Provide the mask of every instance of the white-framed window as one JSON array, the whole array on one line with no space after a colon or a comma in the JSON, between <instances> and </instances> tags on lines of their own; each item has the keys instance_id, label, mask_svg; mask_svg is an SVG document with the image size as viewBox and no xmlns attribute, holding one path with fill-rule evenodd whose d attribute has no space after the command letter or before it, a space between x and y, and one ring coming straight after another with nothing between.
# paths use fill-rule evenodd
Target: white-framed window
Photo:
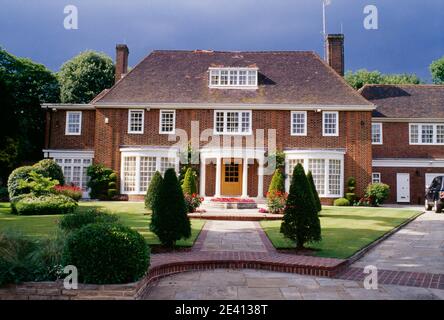
<instances>
[{"instance_id":1,"label":"white-framed window","mask_svg":"<svg viewBox=\"0 0 444 320\"><path fill-rule=\"evenodd\" d=\"M145 111L140 109L138 110L129 110L128 113L128 133L133 134L143 134L144 130L144 115Z\"/></svg>"},{"instance_id":2,"label":"white-framed window","mask_svg":"<svg viewBox=\"0 0 444 320\"><path fill-rule=\"evenodd\" d=\"M80 111L67 111L66 114L66 123L65 134L68 135L80 135L81 133L82 119L82 112Z\"/></svg>"},{"instance_id":3,"label":"white-framed window","mask_svg":"<svg viewBox=\"0 0 444 320\"><path fill-rule=\"evenodd\" d=\"M383 138L382 123L372 123L372 133L371 131L372 144L382 144L383 142Z\"/></svg>"},{"instance_id":4,"label":"white-framed window","mask_svg":"<svg viewBox=\"0 0 444 320\"><path fill-rule=\"evenodd\" d=\"M175 120L176 116L175 114L175 110L160 110L159 129L159 133L162 134L174 134L175 132Z\"/></svg>"},{"instance_id":5,"label":"white-framed window","mask_svg":"<svg viewBox=\"0 0 444 320\"><path fill-rule=\"evenodd\" d=\"M305 111L291 111L291 135L294 136L306 136L307 134L307 112Z\"/></svg>"},{"instance_id":6,"label":"white-framed window","mask_svg":"<svg viewBox=\"0 0 444 320\"><path fill-rule=\"evenodd\" d=\"M258 82L258 72L257 68L209 68L209 88L235 88L239 89L246 88L257 88Z\"/></svg>"},{"instance_id":7,"label":"white-framed window","mask_svg":"<svg viewBox=\"0 0 444 320\"><path fill-rule=\"evenodd\" d=\"M92 158L66 158L58 156L53 159L62 169L64 176L66 185L74 185L81 188L85 193L87 190L87 181L88 183L87 169L92 163Z\"/></svg>"},{"instance_id":8,"label":"white-framed window","mask_svg":"<svg viewBox=\"0 0 444 320\"><path fill-rule=\"evenodd\" d=\"M381 183L381 173L375 172L373 172L372 175L372 183Z\"/></svg>"},{"instance_id":9,"label":"white-framed window","mask_svg":"<svg viewBox=\"0 0 444 320\"><path fill-rule=\"evenodd\" d=\"M339 130L339 113L336 111L324 111L322 114L322 120L323 126L322 124L323 130L323 136L338 136Z\"/></svg>"},{"instance_id":10,"label":"white-framed window","mask_svg":"<svg viewBox=\"0 0 444 320\"><path fill-rule=\"evenodd\" d=\"M178 167L178 157L170 155L167 150L157 150L159 151L122 152L121 175L121 194L144 194L148 188L151 181L156 171L158 171L163 175L168 168L174 168L177 173Z\"/></svg>"},{"instance_id":11,"label":"white-framed window","mask_svg":"<svg viewBox=\"0 0 444 320\"><path fill-rule=\"evenodd\" d=\"M286 181L286 188L288 192L294 167L299 163L303 166L306 172L311 171L316 188L317 191L321 197L331 197L329 198L341 197L343 194L344 168L344 153L340 152L323 152L322 150L314 151L301 151L286 151L286 173L290 176Z\"/></svg>"},{"instance_id":12,"label":"white-framed window","mask_svg":"<svg viewBox=\"0 0 444 320\"><path fill-rule=\"evenodd\" d=\"M409 126L409 140L410 144L415 145L444 145L444 123L435 124L431 123L410 123Z\"/></svg>"},{"instance_id":13,"label":"white-framed window","mask_svg":"<svg viewBox=\"0 0 444 320\"><path fill-rule=\"evenodd\" d=\"M215 110L214 113L214 130L213 130L215 134L227 134L234 135L232 134L245 135L250 135L252 132L252 111L250 110L245 111L227 110Z\"/></svg>"}]
</instances>

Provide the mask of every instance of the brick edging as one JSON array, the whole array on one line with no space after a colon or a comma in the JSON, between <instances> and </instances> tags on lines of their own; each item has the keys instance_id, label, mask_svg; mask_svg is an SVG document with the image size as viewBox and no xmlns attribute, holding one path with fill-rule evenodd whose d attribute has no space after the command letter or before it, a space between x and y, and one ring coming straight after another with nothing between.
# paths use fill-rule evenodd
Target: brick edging
<instances>
[{"instance_id":1,"label":"brick edging","mask_svg":"<svg viewBox=\"0 0 444 320\"><path fill-rule=\"evenodd\" d=\"M268 215L266 216L249 214L241 215L234 215L226 214L214 215L196 214L192 213L194 214L188 214L189 219L204 220L213 220L236 221L251 221L274 220L282 220L282 216L280 215L272 216Z\"/></svg>"}]
</instances>

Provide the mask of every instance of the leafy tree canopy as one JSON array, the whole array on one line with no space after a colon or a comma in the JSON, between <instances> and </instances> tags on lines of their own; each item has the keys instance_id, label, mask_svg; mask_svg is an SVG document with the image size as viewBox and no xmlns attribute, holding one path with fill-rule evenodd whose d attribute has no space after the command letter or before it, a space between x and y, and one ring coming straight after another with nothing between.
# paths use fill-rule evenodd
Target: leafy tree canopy
<instances>
[{"instance_id":1,"label":"leafy tree canopy","mask_svg":"<svg viewBox=\"0 0 444 320\"><path fill-rule=\"evenodd\" d=\"M443 57L437 60L433 61L429 68L431 73L433 82L436 84L444 84L444 55Z\"/></svg>"},{"instance_id":2,"label":"leafy tree canopy","mask_svg":"<svg viewBox=\"0 0 444 320\"><path fill-rule=\"evenodd\" d=\"M98 94L105 89L111 87L114 83L114 72L115 68L112 60L107 54L91 51L85 51L63 64L58 75L61 87L61 101L64 103L88 103Z\"/></svg>"},{"instance_id":3,"label":"leafy tree canopy","mask_svg":"<svg viewBox=\"0 0 444 320\"><path fill-rule=\"evenodd\" d=\"M346 72L344 77L348 84L354 88L358 90L366 84L421 84L421 79L414 74L410 74L406 73L402 74L383 74L378 71L369 71L365 69L361 69L354 72L350 71Z\"/></svg>"}]
</instances>

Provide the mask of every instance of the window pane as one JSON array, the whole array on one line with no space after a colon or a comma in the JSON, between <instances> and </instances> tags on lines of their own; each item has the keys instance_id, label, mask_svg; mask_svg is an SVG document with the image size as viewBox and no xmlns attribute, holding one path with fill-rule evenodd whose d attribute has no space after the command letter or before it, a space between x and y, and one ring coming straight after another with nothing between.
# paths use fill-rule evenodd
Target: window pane
<instances>
[{"instance_id":1,"label":"window pane","mask_svg":"<svg viewBox=\"0 0 444 320\"><path fill-rule=\"evenodd\" d=\"M339 160L329 160L329 179L328 183L329 189L329 194L334 195L340 195L341 193L340 186L341 188L341 161Z\"/></svg>"},{"instance_id":2,"label":"window pane","mask_svg":"<svg viewBox=\"0 0 444 320\"><path fill-rule=\"evenodd\" d=\"M156 172L156 157L141 157L140 160L140 191L145 192L147 189L155 172Z\"/></svg>"},{"instance_id":3,"label":"window pane","mask_svg":"<svg viewBox=\"0 0 444 320\"><path fill-rule=\"evenodd\" d=\"M323 159L309 159L308 166L308 170L312 172L313 179L317 190L320 195L324 195L325 193L325 160Z\"/></svg>"},{"instance_id":4,"label":"window pane","mask_svg":"<svg viewBox=\"0 0 444 320\"><path fill-rule=\"evenodd\" d=\"M324 115L324 134L329 135L336 135L337 133L337 113L327 112L325 112Z\"/></svg>"},{"instance_id":5,"label":"window pane","mask_svg":"<svg viewBox=\"0 0 444 320\"><path fill-rule=\"evenodd\" d=\"M161 132L173 132L174 130L174 111L161 111Z\"/></svg>"},{"instance_id":6,"label":"window pane","mask_svg":"<svg viewBox=\"0 0 444 320\"><path fill-rule=\"evenodd\" d=\"M379 124L372 124L372 143L381 143L382 139L380 138L382 137L381 132L381 125Z\"/></svg>"},{"instance_id":7,"label":"window pane","mask_svg":"<svg viewBox=\"0 0 444 320\"><path fill-rule=\"evenodd\" d=\"M68 112L67 115L67 129L68 133L74 134L76 133L80 133L81 120L81 116L80 112Z\"/></svg>"},{"instance_id":8,"label":"window pane","mask_svg":"<svg viewBox=\"0 0 444 320\"><path fill-rule=\"evenodd\" d=\"M437 134L436 141L438 143L444 143L444 125L437 125L436 128L436 136Z\"/></svg>"},{"instance_id":9,"label":"window pane","mask_svg":"<svg viewBox=\"0 0 444 320\"><path fill-rule=\"evenodd\" d=\"M242 132L250 132L250 113L248 112L242 112L242 120L241 118L242 124Z\"/></svg>"},{"instance_id":10,"label":"window pane","mask_svg":"<svg viewBox=\"0 0 444 320\"><path fill-rule=\"evenodd\" d=\"M239 113L237 112L228 112L226 113L227 125L227 132L238 132L239 130Z\"/></svg>"},{"instance_id":11,"label":"window pane","mask_svg":"<svg viewBox=\"0 0 444 320\"><path fill-rule=\"evenodd\" d=\"M292 134L298 134L302 135L305 134L305 121L306 121L305 117L305 113L301 112L295 112L293 113L292 114Z\"/></svg>"},{"instance_id":12,"label":"window pane","mask_svg":"<svg viewBox=\"0 0 444 320\"><path fill-rule=\"evenodd\" d=\"M137 157L134 156L130 157L124 157L124 191L129 191L127 192L135 191L136 189L136 158Z\"/></svg>"},{"instance_id":13,"label":"window pane","mask_svg":"<svg viewBox=\"0 0 444 320\"><path fill-rule=\"evenodd\" d=\"M160 165L160 171L162 175L163 175L166 170L166 169L170 168L174 168L175 170L175 160L174 158L162 157L161 156Z\"/></svg>"},{"instance_id":14,"label":"window pane","mask_svg":"<svg viewBox=\"0 0 444 320\"><path fill-rule=\"evenodd\" d=\"M256 85L257 71L248 71L248 85L252 86Z\"/></svg>"},{"instance_id":15,"label":"window pane","mask_svg":"<svg viewBox=\"0 0 444 320\"><path fill-rule=\"evenodd\" d=\"M219 70L211 70L210 73L211 81L211 85L218 85L219 83Z\"/></svg>"},{"instance_id":16,"label":"window pane","mask_svg":"<svg viewBox=\"0 0 444 320\"><path fill-rule=\"evenodd\" d=\"M380 177L380 173L372 173L372 183L380 183L381 181Z\"/></svg>"},{"instance_id":17,"label":"window pane","mask_svg":"<svg viewBox=\"0 0 444 320\"><path fill-rule=\"evenodd\" d=\"M410 128L410 142L413 143L418 143L419 141L419 134L418 125L411 125Z\"/></svg>"},{"instance_id":18,"label":"window pane","mask_svg":"<svg viewBox=\"0 0 444 320\"><path fill-rule=\"evenodd\" d=\"M143 132L143 112L145 111L130 111L130 132Z\"/></svg>"},{"instance_id":19,"label":"window pane","mask_svg":"<svg viewBox=\"0 0 444 320\"><path fill-rule=\"evenodd\" d=\"M226 70L221 70L220 73L221 73L220 80L220 85L228 85L228 71Z\"/></svg>"},{"instance_id":20,"label":"window pane","mask_svg":"<svg viewBox=\"0 0 444 320\"><path fill-rule=\"evenodd\" d=\"M239 71L239 85L246 85L247 83L247 71L243 70L241 71Z\"/></svg>"},{"instance_id":21,"label":"window pane","mask_svg":"<svg viewBox=\"0 0 444 320\"><path fill-rule=\"evenodd\" d=\"M216 125L215 123L216 132L223 132L224 122L224 113L222 112L216 112Z\"/></svg>"},{"instance_id":22,"label":"window pane","mask_svg":"<svg viewBox=\"0 0 444 320\"><path fill-rule=\"evenodd\" d=\"M236 70L231 70L230 73L230 85L237 85L238 83L238 71Z\"/></svg>"},{"instance_id":23,"label":"window pane","mask_svg":"<svg viewBox=\"0 0 444 320\"><path fill-rule=\"evenodd\" d=\"M422 125L421 128L421 142L424 143L433 143L433 125Z\"/></svg>"}]
</instances>

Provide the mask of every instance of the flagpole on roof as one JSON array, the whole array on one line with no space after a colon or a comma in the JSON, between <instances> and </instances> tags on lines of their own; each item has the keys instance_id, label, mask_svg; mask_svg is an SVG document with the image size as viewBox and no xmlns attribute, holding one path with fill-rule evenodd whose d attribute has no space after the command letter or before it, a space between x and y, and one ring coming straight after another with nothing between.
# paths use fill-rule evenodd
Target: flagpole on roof
<instances>
[{"instance_id":1,"label":"flagpole on roof","mask_svg":"<svg viewBox=\"0 0 444 320\"><path fill-rule=\"evenodd\" d=\"M326 27L326 6L327 6L331 4L331 0L322 0L323 6L323 33L324 51L324 60L327 61L327 47L326 42L327 38Z\"/></svg>"}]
</instances>

